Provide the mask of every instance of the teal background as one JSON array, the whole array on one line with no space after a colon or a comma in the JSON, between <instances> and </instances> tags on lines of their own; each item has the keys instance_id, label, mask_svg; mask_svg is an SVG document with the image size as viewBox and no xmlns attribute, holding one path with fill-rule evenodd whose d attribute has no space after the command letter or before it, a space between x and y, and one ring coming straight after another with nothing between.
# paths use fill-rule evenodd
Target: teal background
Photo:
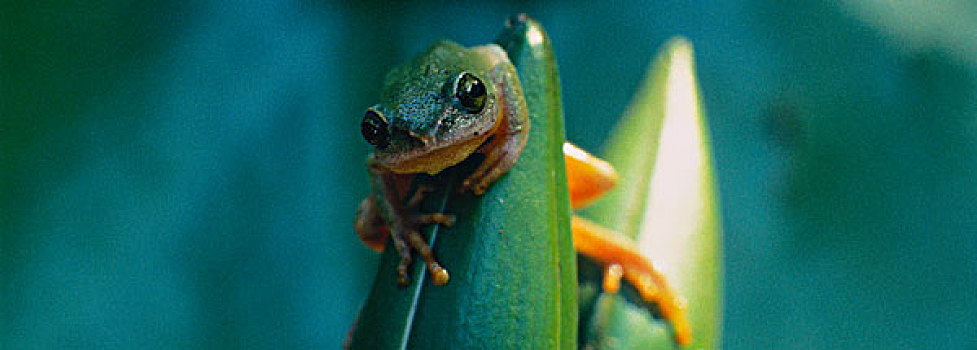
<instances>
[{"instance_id":1,"label":"teal background","mask_svg":"<svg viewBox=\"0 0 977 350\"><path fill-rule=\"evenodd\" d=\"M843 2L743 1L574 3L482 3L346 4L303 1L259 2L0 2L0 348L96 348L215 347L280 348L339 347L372 281L379 257L361 245L352 232L352 213L368 189L363 162L367 149L357 130L364 108L377 101L383 73L440 37L471 46L492 40L508 14L528 11L549 30L561 69L568 138L595 151L631 97L656 50L672 34L692 40L716 158L724 228L724 348L732 349L890 348L972 348L977 342L977 37L977 5L969 1Z\"/></svg>"}]
</instances>

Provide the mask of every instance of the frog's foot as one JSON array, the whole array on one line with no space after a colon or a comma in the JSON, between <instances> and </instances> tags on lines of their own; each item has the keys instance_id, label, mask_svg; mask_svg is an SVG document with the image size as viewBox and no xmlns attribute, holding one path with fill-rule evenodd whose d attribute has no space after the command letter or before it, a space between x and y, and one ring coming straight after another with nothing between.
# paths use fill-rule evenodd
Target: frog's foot
<instances>
[{"instance_id":1,"label":"frog's foot","mask_svg":"<svg viewBox=\"0 0 977 350\"><path fill-rule=\"evenodd\" d=\"M516 160L515 157L507 157L507 154L499 152L493 152L488 154L481 164L464 181L460 187L460 191L464 192L470 189L474 194L479 195L483 194L489 186L510 168Z\"/></svg>"},{"instance_id":2,"label":"frog's foot","mask_svg":"<svg viewBox=\"0 0 977 350\"><path fill-rule=\"evenodd\" d=\"M481 163L463 182L459 188L460 192L464 192L470 189L474 194L479 195L483 194L491 184L511 169L519 157L525 144L525 137L527 133L523 132L525 130L503 130L479 150L486 155L484 159ZM502 137L507 134L509 137Z\"/></svg>"},{"instance_id":3,"label":"frog's foot","mask_svg":"<svg viewBox=\"0 0 977 350\"><path fill-rule=\"evenodd\" d=\"M658 307L663 318L672 326L676 343L683 346L691 343L691 328L686 317L687 302L681 297L675 294L673 290L668 286L667 281L659 271L649 273L637 267L612 263L605 268L603 291L614 294L619 291L622 278L635 287L643 300Z\"/></svg>"},{"instance_id":4,"label":"frog's foot","mask_svg":"<svg viewBox=\"0 0 977 350\"><path fill-rule=\"evenodd\" d=\"M637 289L643 300L658 307L663 318L671 325L676 343L683 346L691 343L692 337L691 330L686 313L686 301L671 288L666 277L653 263L634 248L630 239L618 233L581 218L573 216L572 227L575 249L579 252L597 261L606 266L603 284L605 292L616 293L619 289L622 278Z\"/></svg>"},{"instance_id":5,"label":"frog's foot","mask_svg":"<svg viewBox=\"0 0 977 350\"><path fill-rule=\"evenodd\" d=\"M411 249L415 250L424 261L432 276L433 284L438 285L445 285L449 279L449 274L436 260L430 247L420 233L419 228L423 225L435 223L450 226L454 224L455 220L454 216L441 213L417 214L416 211L423 197L424 192L428 192L430 188L420 187L404 207L406 213L395 217L392 225L395 229L391 233L394 245L401 257L397 270L398 274L398 284L407 285L411 282L408 269L412 262Z\"/></svg>"}]
</instances>

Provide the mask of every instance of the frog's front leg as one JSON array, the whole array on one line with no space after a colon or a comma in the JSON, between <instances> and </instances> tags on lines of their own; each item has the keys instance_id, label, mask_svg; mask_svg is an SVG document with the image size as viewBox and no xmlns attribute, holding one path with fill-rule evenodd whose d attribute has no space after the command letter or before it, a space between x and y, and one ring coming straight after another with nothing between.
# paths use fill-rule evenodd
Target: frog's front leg
<instances>
[{"instance_id":1,"label":"frog's front leg","mask_svg":"<svg viewBox=\"0 0 977 350\"><path fill-rule=\"evenodd\" d=\"M470 189L477 195L484 193L491 184L509 170L515 163L527 143L530 125L528 111L516 70L508 61L505 51L495 44L490 44L474 48L475 50L492 51L491 55L485 56L501 58L490 72L490 81L495 81L497 95L496 100L500 107L499 113L500 117L492 136L476 151L485 155L484 161L465 179L460 188L462 192Z\"/></svg>"},{"instance_id":2,"label":"frog's front leg","mask_svg":"<svg viewBox=\"0 0 977 350\"><path fill-rule=\"evenodd\" d=\"M435 284L440 286L448 282L449 273L437 262L431 249L420 233L420 228L424 225L437 223L449 226L454 223L454 217L443 213L419 214L419 207L425 193L432 189L421 185L408 200L404 194L414 176L392 173L371 161L368 165L374 184L375 194L363 200L358 211L354 226L358 235L366 245L376 250L382 250L388 237L393 240L393 244L401 258L398 268L398 281L402 286L410 283L408 269L412 263L411 250L416 251L425 262Z\"/></svg>"}]
</instances>

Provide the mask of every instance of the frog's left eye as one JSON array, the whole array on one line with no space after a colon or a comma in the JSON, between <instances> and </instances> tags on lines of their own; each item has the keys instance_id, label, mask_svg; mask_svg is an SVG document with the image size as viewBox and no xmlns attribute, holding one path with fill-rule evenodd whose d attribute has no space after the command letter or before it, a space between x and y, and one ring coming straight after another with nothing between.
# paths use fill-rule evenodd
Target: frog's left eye
<instances>
[{"instance_id":1,"label":"frog's left eye","mask_svg":"<svg viewBox=\"0 0 977 350\"><path fill-rule=\"evenodd\" d=\"M470 113L479 113L484 107L487 94L485 86L480 79L469 73L465 72L458 77L455 87L455 96L460 104Z\"/></svg>"}]
</instances>

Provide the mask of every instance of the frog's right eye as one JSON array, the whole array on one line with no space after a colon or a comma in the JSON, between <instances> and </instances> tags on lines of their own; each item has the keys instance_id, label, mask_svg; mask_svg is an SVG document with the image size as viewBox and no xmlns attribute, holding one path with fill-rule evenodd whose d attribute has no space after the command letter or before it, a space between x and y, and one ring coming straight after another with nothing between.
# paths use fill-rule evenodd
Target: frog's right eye
<instances>
[{"instance_id":1,"label":"frog's right eye","mask_svg":"<svg viewBox=\"0 0 977 350\"><path fill-rule=\"evenodd\" d=\"M379 112L372 108L367 110L361 124L361 133L365 140L372 145L379 148L383 148L387 146L389 141L388 124L384 117Z\"/></svg>"}]
</instances>

